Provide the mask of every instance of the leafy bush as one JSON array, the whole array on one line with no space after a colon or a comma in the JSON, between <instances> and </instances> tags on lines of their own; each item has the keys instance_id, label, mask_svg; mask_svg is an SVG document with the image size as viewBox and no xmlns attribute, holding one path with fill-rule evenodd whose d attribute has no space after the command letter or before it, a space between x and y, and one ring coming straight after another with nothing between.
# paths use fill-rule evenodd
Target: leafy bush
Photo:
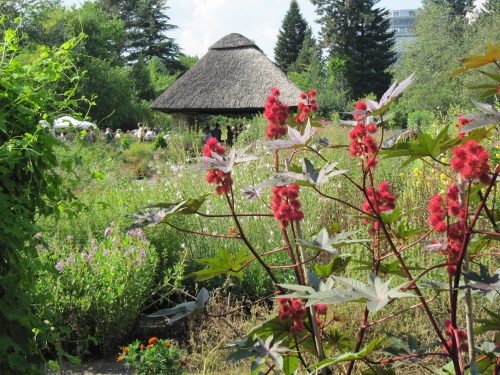
<instances>
[{"instance_id":1,"label":"leafy bush","mask_svg":"<svg viewBox=\"0 0 500 375\"><path fill-rule=\"evenodd\" d=\"M127 366L131 367L136 371L138 375L180 375L186 373L181 366L181 355L177 344L171 340L167 339L159 339L153 336L146 343L142 343L138 340L123 348L121 353L117 359L120 362L124 362Z\"/></svg>"},{"instance_id":2,"label":"leafy bush","mask_svg":"<svg viewBox=\"0 0 500 375\"><path fill-rule=\"evenodd\" d=\"M131 144L135 142L136 142L137 139L132 136L128 134L124 134L120 139L119 141L120 147L122 150L126 150L129 149Z\"/></svg>"},{"instance_id":3,"label":"leafy bush","mask_svg":"<svg viewBox=\"0 0 500 375\"><path fill-rule=\"evenodd\" d=\"M165 134L162 132L158 134L153 143L153 149L156 150L160 148L167 148L167 142L165 138Z\"/></svg>"},{"instance_id":4,"label":"leafy bush","mask_svg":"<svg viewBox=\"0 0 500 375\"><path fill-rule=\"evenodd\" d=\"M408 128L414 130L421 130L426 128L431 125L435 118L433 112L426 110L417 110L412 112L408 114L407 122Z\"/></svg>"},{"instance_id":5,"label":"leafy bush","mask_svg":"<svg viewBox=\"0 0 500 375\"><path fill-rule=\"evenodd\" d=\"M32 235L37 231L35 218L58 212L57 206L61 200L71 199L72 195L68 187L64 185L60 173L68 173L69 181L72 161L66 158L60 163L56 156L56 147L60 143L38 126L41 119L51 123L60 113L71 113L78 103L74 98L74 90L70 89L60 94L62 84L76 85L79 78L73 59L73 50L80 40L73 39L56 48L41 47L34 53L22 49L16 30L4 28L3 17L0 18L0 124L0 288L0 374L29 374L42 372L41 367L42 359L35 343L35 330L40 337L46 335L46 328L33 313L31 305L34 282L33 275L37 266Z\"/></svg>"},{"instance_id":6,"label":"leafy bush","mask_svg":"<svg viewBox=\"0 0 500 375\"><path fill-rule=\"evenodd\" d=\"M157 260L156 252L140 229L123 234L116 226L105 230L106 237L102 241L92 240L82 250L69 235L65 242L51 243L49 247L40 246L39 255L44 267L38 278L38 291L43 311L49 311L55 314L57 321L51 323L56 326L66 326L71 328L70 340L66 346L75 350L79 356L84 354L93 337L104 350L112 348L124 336L129 334L139 316L144 302L149 296L153 285ZM77 342L77 347L69 344Z\"/></svg>"}]
</instances>

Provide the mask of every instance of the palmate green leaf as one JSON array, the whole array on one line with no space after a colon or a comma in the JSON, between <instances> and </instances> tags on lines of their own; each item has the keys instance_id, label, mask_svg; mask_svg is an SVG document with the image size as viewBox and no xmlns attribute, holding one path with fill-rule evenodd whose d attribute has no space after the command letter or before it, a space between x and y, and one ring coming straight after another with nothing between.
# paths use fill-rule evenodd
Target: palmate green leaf
<instances>
[{"instance_id":1,"label":"palmate green leaf","mask_svg":"<svg viewBox=\"0 0 500 375\"><path fill-rule=\"evenodd\" d=\"M360 351L356 352L350 352L339 355L332 358L329 358L317 363L314 365L309 367L308 370L313 371L310 373L315 373L325 367L330 366L337 363L349 361L360 360L366 358L370 354L378 347L384 343L386 339L384 338L376 338L364 346Z\"/></svg>"},{"instance_id":2,"label":"palmate green leaf","mask_svg":"<svg viewBox=\"0 0 500 375\"><path fill-rule=\"evenodd\" d=\"M468 285L463 287L468 287L479 292L477 293L486 297L489 301L493 303L500 293L500 269L497 269L495 273L491 275L487 267L481 264L480 265L480 272L479 274L473 271L469 271L464 274L465 279L473 282Z\"/></svg>"},{"instance_id":3,"label":"palmate green leaf","mask_svg":"<svg viewBox=\"0 0 500 375\"><path fill-rule=\"evenodd\" d=\"M140 227L149 226L154 226L158 224L165 223L171 216L178 215L188 215L197 213L198 211L212 193L206 193L198 198L192 198L173 203L157 203L144 207L151 210L143 212L138 212L132 215L125 215L129 218L134 219L134 223L130 226L126 228L128 230ZM154 211L152 208L160 208Z\"/></svg>"},{"instance_id":4,"label":"palmate green leaf","mask_svg":"<svg viewBox=\"0 0 500 375\"><path fill-rule=\"evenodd\" d=\"M368 280L368 284L364 284L356 280L339 277L334 277L335 280L351 288L358 301L367 301L367 308L370 312L374 312L378 311L388 304L392 300L399 298L411 297L415 297L413 294L399 291L399 287L393 288L389 287L391 280L384 282L378 277L373 274L370 274Z\"/></svg>"},{"instance_id":5,"label":"palmate green leaf","mask_svg":"<svg viewBox=\"0 0 500 375\"><path fill-rule=\"evenodd\" d=\"M428 156L436 158L442 153L453 147L461 141L458 139L451 138L448 133L449 125L447 125L434 137L422 131L419 134L417 138L405 143L395 143L392 147L381 150L379 154L385 158L407 157L409 158L402 164L405 165L419 158Z\"/></svg>"},{"instance_id":6,"label":"palmate green leaf","mask_svg":"<svg viewBox=\"0 0 500 375\"><path fill-rule=\"evenodd\" d=\"M389 287L391 280L384 282L378 277L371 273L368 279L368 285L356 280L332 276L325 283L321 283L318 291L308 286L284 284L280 286L293 292L280 297L287 298L298 298L307 300L306 306L311 306L319 303L332 305L347 302L359 302L366 303L367 307L370 312L375 312L381 309L394 299L408 297L414 297L412 293L400 292L398 287L394 288ZM348 289L333 288L334 281L348 287Z\"/></svg>"},{"instance_id":7,"label":"palmate green leaf","mask_svg":"<svg viewBox=\"0 0 500 375\"><path fill-rule=\"evenodd\" d=\"M171 308L163 309L156 312L147 316L152 318L156 317L160 317L171 316L167 324L171 324L181 319L194 314L200 313L204 309L207 302L209 298L209 292L203 287L197 295L196 301L185 302L177 305Z\"/></svg>"},{"instance_id":8,"label":"palmate green leaf","mask_svg":"<svg viewBox=\"0 0 500 375\"><path fill-rule=\"evenodd\" d=\"M338 162L326 164L322 169L316 169L310 161L305 157L300 170L295 166L291 167L289 172L284 172L276 174L275 176L257 185L262 188L269 186L278 186L287 185L292 183L309 187L318 186L326 184L330 178L341 175L346 174L348 170L341 170L337 168Z\"/></svg>"},{"instance_id":9,"label":"palmate green leaf","mask_svg":"<svg viewBox=\"0 0 500 375\"><path fill-rule=\"evenodd\" d=\"M372 242L368 239L349 239L358 232L356 231L338 233L330 237L327 228L322 228L321 230L313 241L298 240L302 246L318 250L322 250L330 253L336 255L338 254L337 248L347 245L366 242Z\"/></svg>"},{"instance_id":10,"label":"palmate green leaf","mask_svg":"<svg viewBox=\"0 0 500 375\"><path fill-rule=\"evenodd\" d=\"M191 273L188 277L194 277L196 281L203 281L222 275L227 274L231 276L235 276L241 279L243 275L243 271L242 266L253 257L248 254L247 249L243 249L236 254L232 254L229 250L222 249L216 257L197 259L196 262L207 266L205 269Z\"/></svg>"},{"instance_id":11,"label":"palmate green leaf","mask_svg":"<svg viewBox=\"0 0 500 375\"><path fill-rule=\"evenodd\" d=\"M483 308L490 318L486 319L475 319L475 323L479 324L481 325L477 327L473 330L477 334L479 334L491 331L495 331L500 332L500 313L493 312L488 309L484 307Z\"/></svg>"},{"instance_id":12,"label":"palmate green leaf","mask_svg":"<svg viewBox=\"0 0 500 375\"><path fill-rule=\"evenodd\" d=\"M330 276L334 273L338 274L344 272L352 257L350 254L342 254L338 256L333 256L332 260L327 264L323 265L319 264L315 264L314 267L316 274L320 277L326 278Z\"/></svg>"}]
</instances>

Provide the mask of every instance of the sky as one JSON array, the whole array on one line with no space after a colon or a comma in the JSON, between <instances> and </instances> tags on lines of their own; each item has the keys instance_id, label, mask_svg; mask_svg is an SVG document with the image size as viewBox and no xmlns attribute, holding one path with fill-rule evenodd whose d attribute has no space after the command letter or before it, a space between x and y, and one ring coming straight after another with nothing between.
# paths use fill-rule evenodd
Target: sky
<instances>
[{"instance_id":1,"label":"sky","mask_svg":"<svg viewBox=\"0 0 500 375\"><path fill-rule=\"evenodd\" d=\"M243 35L256 43L272 61L273 57L273 50L282 21L289 7L290 0L169 0L167 3L170 8L167 12L172 24L177 25L179 29L171 31L169 35L176 40L185 54L201 57L207 52L209 47L225 35L235 32ZM381 0L377 6L392 10L405 9L414 9L421 6L421 0ZM315 21L317 17L314 7L309 0L298 0L299 6L304 17L312 27L313 31L317 36L320 27ZM84 0L63 0L66 5L80 4Z\"/></svg>"}]
</instances>

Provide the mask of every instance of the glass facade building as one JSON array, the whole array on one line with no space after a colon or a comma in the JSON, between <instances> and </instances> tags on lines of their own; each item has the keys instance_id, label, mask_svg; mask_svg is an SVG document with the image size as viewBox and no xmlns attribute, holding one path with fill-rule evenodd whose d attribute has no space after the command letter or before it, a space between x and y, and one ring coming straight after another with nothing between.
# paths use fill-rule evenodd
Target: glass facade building
<instances>
[{"instance_id":1,"label":"glass facade building","mask_svg":"<svg viewBox=\"0 0 500 375\"><path fill-rule=\"evenodd\" d=\"M404 9L402 10L393 10L389 12L390 22L390 28L395 31L395 48L398 58L401 57L404 52L406 44L416 39L416 35L414 30L415 26L416 18L420 10L412 9Z\"/></svg>"}]
</instances>

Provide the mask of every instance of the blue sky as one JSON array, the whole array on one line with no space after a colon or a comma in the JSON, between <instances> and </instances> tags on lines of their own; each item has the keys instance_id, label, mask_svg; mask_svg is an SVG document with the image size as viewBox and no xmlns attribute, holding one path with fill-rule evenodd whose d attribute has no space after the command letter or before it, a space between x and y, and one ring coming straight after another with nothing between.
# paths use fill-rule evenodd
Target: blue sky
<instances>
[{"instance_id":1,"label":"blue sky","mask_svg":"<svg viewBox=\"0 0 500 375\"><path fill-rule=\"evenodd\" d=\"M273 50L282 19L289 7L290 0L169 0L168 4L170 8L167 13L171 17L171 22L179 27L170 34L178 42L184 53L191 55L203 56L211 45L224 36L233 32L239 33L254 41L264 52L269 58L273 59ZM422 2L418 0L381 0L377 6L393 10L418 8ZM320 27L315 23L316 17L315 8L309 0L297 0L305 18L311 25L316 35ZM68 5L81 3L83 0L63 0Z\"/></svg>"}]
</instances>

